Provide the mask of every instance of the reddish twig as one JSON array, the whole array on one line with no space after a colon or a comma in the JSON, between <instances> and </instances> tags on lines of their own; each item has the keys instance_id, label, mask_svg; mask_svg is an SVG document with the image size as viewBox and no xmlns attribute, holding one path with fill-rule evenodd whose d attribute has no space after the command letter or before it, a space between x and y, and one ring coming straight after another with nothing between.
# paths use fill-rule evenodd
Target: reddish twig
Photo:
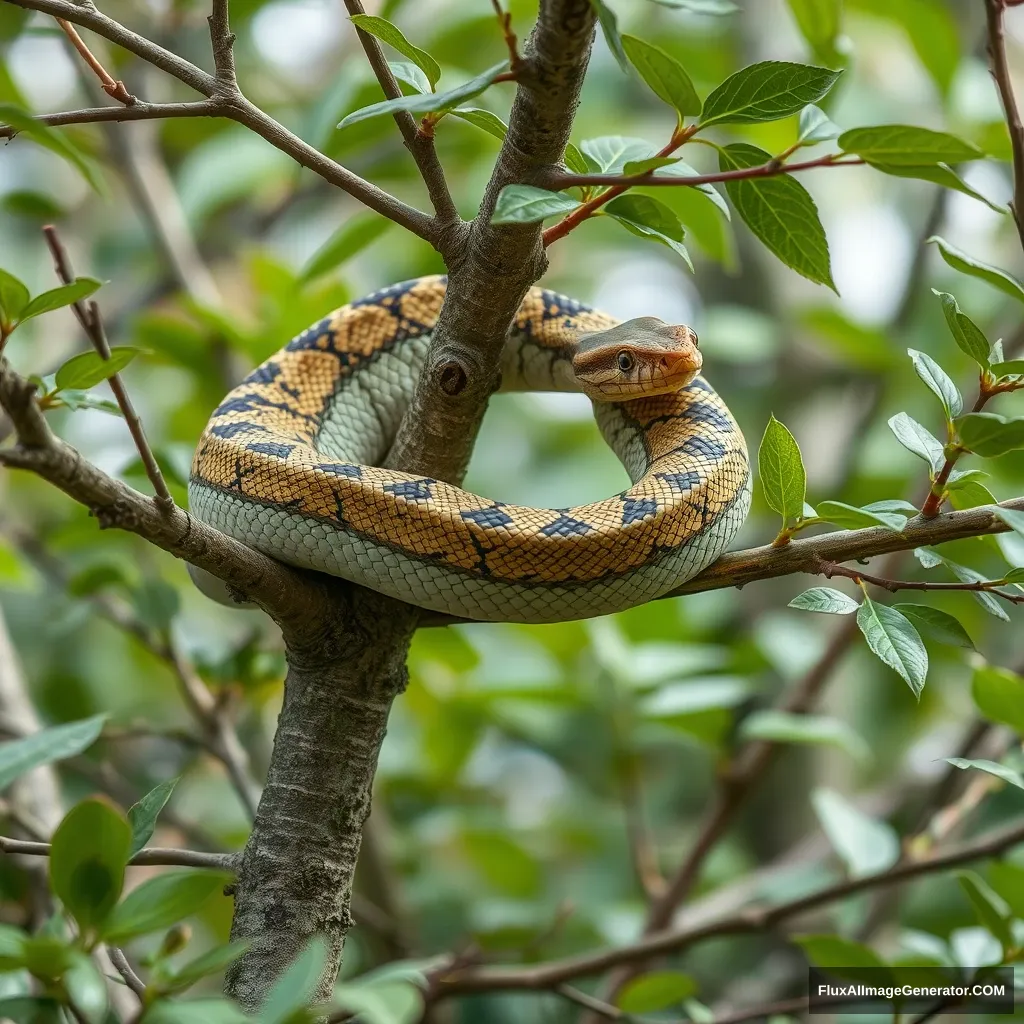
<instances>
[{"instance_id":1,"label":"reddish twig","mask_svg":"<svg viewBox=\"0 0 1024 1024\"><path fill-rule=\"evenodd\" d=\"M61 18L55 18L58 24L79 54L96 75L103 90L114 99L126 106L132 106L137 102L136 97L129 92L122 81L114 79L90 50L73 25Z\"/></svg>"},{"instance_id":2,"label":"reddish twig","mask_svg":"<svg viewBox=\"0 0 1024 1024\"><path fill-rule=\"evenodd\" d=\"M563 237L612 199L634 186L683 186L690 187L721 182L758 179L827 166L850 166L864 164L863 160L856 158L839 160L840 154L829 154L823 157L794 164L786 164L777 158L756 167L735 169L685 177L658 175L653 170L641 175L628 176L607 174L554 174L542 180L544 187L557 191L571 187L585 187L606 186L606 190L583 204L544 232L543 239L546 246ZM661 157L670 155L692 137L698 126L692 125L674 134L672 140L655 155Z\"/></svg>"},{"instance_id":3,"label":"reddish twig","mask_svg":"<svg viewBox=\"0 0 1024 1024\"><path fill-rule=\"evenodd\" d=\"M561 220L543 232L542 239L545 247L565 236L609 201L627 190L634 182L627 184L617 184L584 203ZM692 125L686 128L677 129L670 140L655 156L659 157L669 156L688 141L697 130L698 125ZM543 183L554 191L571 186L563 183L568 179L580 176L558 174L554 179ZM649 173L639 177L644 180L650 177Z\"/></svg>"},{"instance_id":4,"label":"reddish twig","mask_svg":"<svg viewBox=\"0 0 1024 1024\"><path fill-rule=\"evenodd\" d=\"M510 78L502 80L513 80L519 67L521 60L518 50L517 38L512 27L512 16L510 12L504 12L501 7L500 0L492 0L492 5L495 11L509 54Z\"/></svg>"},{"instance_id":5,"label":"reddish twig","mask_svg":"<svg viewBox=\"0 0 1024 1024\"><path fill-rule=\"evenodd\" d=\"M133 406L119 374L113 374L108 382L125 420L155 494L154 500L158 507L165 511L173 509L175 504L144 432L141 421ZM82 302L72 304L73 312L100 357L105 360L110 359L111 352L97 304L91 301L87 306ZM68 254L55 229L51 224L42 229L52 255L57 276L66 285L72 283L75 278Z\"/></svg>"}]
</instances>

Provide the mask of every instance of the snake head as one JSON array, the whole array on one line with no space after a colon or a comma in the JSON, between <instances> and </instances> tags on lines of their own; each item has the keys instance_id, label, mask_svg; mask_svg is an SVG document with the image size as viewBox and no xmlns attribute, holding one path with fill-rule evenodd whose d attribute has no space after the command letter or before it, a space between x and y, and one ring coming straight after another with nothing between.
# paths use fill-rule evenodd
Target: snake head
<instances>
[{"instance_id":1,"label":"snake head","mask_svg":"<svg viewBox=\"0 0 1024 1024\"><path fill-rule=\"evenodd\" d=\"M701 370L702 360L696 333L688 326L667 324L655 317L643 317L627 321L607 330L580 334L572 361L573 372L581 390L593 400L619 402L676 392L688 386Z\"/></svg>"}]
</instances>

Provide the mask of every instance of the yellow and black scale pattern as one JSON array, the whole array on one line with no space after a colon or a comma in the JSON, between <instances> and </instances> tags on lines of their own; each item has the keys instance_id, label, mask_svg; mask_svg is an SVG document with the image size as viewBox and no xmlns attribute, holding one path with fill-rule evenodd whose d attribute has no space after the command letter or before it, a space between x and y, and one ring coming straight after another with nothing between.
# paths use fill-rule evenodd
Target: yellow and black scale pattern
<instances>
[{"instance_id":1,"label":"yellow and black scale pattern","mask_svg":"<svg viewBox=\"0 0 1024 1024\"><path fill-rule=\"evenodd\" d=\"M700 376L682 392L620 403L594 402L598 426L634 481L629 489L602 501L567 509L538 509L489 500L441 481L375 467L388 450L417 379L444 295L445 278L431 277L398 284L330 313L257 368L214 412L195 452L189 502L196 517L284 562L337 575L426 608L477 620L545 622L583 618L629 608L665 593L696 574L719 555L743 523L750 501L749 463L743 436L721 398ZM503 360L503 390L577 390L570 363L577 332L608 329L617 321L549 290L532 289L522 305Z\"/></svg>"}]
</instances>

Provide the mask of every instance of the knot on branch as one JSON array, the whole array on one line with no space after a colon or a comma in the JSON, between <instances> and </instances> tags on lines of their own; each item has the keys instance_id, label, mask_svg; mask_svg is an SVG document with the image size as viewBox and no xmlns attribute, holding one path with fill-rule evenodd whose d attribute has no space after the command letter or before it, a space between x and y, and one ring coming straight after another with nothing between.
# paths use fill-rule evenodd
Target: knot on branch
<instances>
[{"instance_id":1,"label":"knot on branch","mask_svg":"<svg viewBox=\"0 0 1024 1024\"><path fill-rule=\"evenodd\" d=\"M454 360L448 360L440 365L436 371L438 385L445 394L454 397L461 393L465 388L468 382L468 376L464 367L458 362Z\"/></svg>"},{"instance_id":2,"label":"knot on branch","mask_svg":"<svg viewBox=\"0 0 1024 1024\"><path fill-rule=\"evenodd\" d=\"M90 509L90 514L95 517L101 529L119 528L134 532L140 526L141 520L136 510L126 500L118 499L111 504L103 506L95 506Z\"/></svg>"}]
</instances>

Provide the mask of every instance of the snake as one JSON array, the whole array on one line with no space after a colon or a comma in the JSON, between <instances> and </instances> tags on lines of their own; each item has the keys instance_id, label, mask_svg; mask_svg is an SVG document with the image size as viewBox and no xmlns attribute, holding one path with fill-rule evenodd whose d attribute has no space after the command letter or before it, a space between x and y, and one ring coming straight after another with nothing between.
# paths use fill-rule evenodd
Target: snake
<instances>
[{"instance_id":1,"label":"snake","mask_svg":"<svg viewBox=\"0 0 1024 1024\"><path fill-rule=\"evenodd\" d=\"M382 467L423 370L448 283L442 275L398 283L341 307L303 331L249 374L214 410L195 450L188 491L192 515L244 544L291 566L330 574L434 612L476 621L543 623L589 618L628 609L670 593L716 560L743 525L751 499L750 467L744 436L724 401L701 374L703 357L693 330L646 316L624 322L543 287L529 289L508 332L501 358L500 391L580 391L591 399L597 428L626 471L632 485L607 499L567 508L535 508L482 497L443 480ZM227 604L224 587L197 570L192 578L209 595Z\"/></svg>"}]
</instances>

